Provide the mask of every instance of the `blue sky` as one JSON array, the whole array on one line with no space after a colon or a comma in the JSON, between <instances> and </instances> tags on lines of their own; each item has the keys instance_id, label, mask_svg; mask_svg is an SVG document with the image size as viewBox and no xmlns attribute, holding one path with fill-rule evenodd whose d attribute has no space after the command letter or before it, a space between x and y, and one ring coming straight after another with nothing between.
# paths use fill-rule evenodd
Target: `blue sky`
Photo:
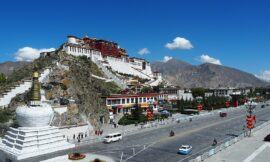
<instances>
[{"instance_id":1,"label":"blue sky","mask_svg":"<svg viewBox=\"0 0 270 162\"><path fill-rule=\"evenodd\" d=\"M44 1L22 0L2 1L0 7L0 33L1 37L0 42L0 62L11 60L16 60L15 55L19 53L25 47L30 47L37 50L52 48L56 48L65 41L67 35L75 35L80 37L86 34L91 37L102 38L118 42L120 46L126 48L130 56L142 57L150 61L163 60L166 55L167 58L174 57L196 65L205 62L221 63L222 65L237 68L255 74L260 75L264 74L264 78L270 77L270 67L269 60L270 48L268 39L270 38L270 13L268 10L270 6L270 2L261 0L166 0L161 1L149 0L148 1L138 0L129 1L123 0L116 0L112 1L106 0L93 1L87 0L75 0L58 1L48 0ZM178 36L180 40L179 44L171 44L171 49L165 47L167 43L172 43ZM144 53L150 53L142 55L138 54L139 50L145 48ZM187 48L183 45L191 45Z\"/></svg>"}]
</instances>

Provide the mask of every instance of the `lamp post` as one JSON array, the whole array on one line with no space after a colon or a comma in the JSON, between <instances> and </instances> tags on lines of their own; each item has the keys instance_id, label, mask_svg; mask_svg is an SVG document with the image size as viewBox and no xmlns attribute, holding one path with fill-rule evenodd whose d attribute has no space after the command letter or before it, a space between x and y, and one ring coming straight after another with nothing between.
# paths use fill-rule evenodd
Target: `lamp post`
<instances>
[{"instance_id":1,"label":"lamp post","mask_svg":"<svg viewBox=\"0 0 270 162\"><path fill-rule=\"evenodd\" d=\"M254 114L252 113L254 113L254 109L256 108L257 103L250 101L246 103L245 104L247 111L246 121L247 123L247 128L249 129L249 133L248 135L250 138L251 134L251 130L254 128L254 124L256 123L256 118Z\"/></svg>"}]
</instances>

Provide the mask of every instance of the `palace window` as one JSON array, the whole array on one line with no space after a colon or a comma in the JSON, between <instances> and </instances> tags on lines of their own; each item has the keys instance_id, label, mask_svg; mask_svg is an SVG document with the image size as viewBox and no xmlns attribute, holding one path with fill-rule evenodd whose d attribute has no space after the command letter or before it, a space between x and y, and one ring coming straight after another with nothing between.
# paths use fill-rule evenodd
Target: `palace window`
<instances>
[{"instance_id":1,"label":"palace window","mask_svg":"<svg viewBox=\"0 0 270 162\"><path fill-rule=\"evenodd\" d=\"M130 103L130 99L128 97L127 102L127 104Z\"/></svg>"},{"instance_id":2,"label":"palace window","mask_svg":"<svg viewBox=\"0 0 270 162\"><path fill-rule=\"evenodd\" d=\"M125 99L122 99L122 104L125 104Z\"/></svg>"},{"instance_id":3,"label":"palace window","mask_svg":"<svg viewBox=\"0 0 270 162\"><path fill-rule=\"evenodd\" d=\"M107 105L111 105L112 103L112 101L111 100L107 100Z\"/></svg>"}]
</instances>

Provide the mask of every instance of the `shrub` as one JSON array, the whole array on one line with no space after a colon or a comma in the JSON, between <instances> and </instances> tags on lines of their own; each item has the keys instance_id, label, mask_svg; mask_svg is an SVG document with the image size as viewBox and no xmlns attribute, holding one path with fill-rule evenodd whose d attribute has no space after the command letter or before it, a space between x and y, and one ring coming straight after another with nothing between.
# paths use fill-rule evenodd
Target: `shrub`
<instances>
[{"instance_id":1,"label":"shrub","mask_svg":"<svg viewBox=\"0 0 270 162\"><path fill-rule=\"evenodd\" d=\"M132 116L133 115L126 115L121 118L118 122L119 125L127 125L134 124L142 122L146 122L147 120L147 119L146 115L142 114L141 115L139 120L134 119Z\"/></svg>"},{"instance_id":2,"label":"shrub","mask_svg":"<svg viewBox=\"0 0 270 162\"><path fill-rule=\"evenodd\" d=\"M10 121L8 120L12 119L13 114L12 111L3 109L0 109L0 123L4 123Z\"/></svg>"}]
</instances>

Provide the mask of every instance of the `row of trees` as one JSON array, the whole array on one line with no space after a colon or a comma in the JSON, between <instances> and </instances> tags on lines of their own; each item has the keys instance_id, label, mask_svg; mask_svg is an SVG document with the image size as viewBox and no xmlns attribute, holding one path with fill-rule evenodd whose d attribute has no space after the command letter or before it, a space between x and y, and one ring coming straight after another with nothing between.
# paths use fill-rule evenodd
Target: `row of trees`
<instances>
[{"instance_id":1,"label":"row of trees","mask_svg":"<svg viewBox=\"0 0 270 162\"><path fill-rule=\"evenodd\" d=\"M252 92L248 94L248 97L252 98L255 97L259 97L259 96L264 98L266 99L270 99L270 87L259 87L255 88L255 89L251 91Z\"/></svg>"},{"instance_id":2,"label":"row of trees","mask_svg":"<svg viewBox=\"0 0 270 162\"><path fill-rule=\"evenodd\" d=\"M222 108L225 107L225 104L228 99L225 97L214 96L211 96L207 97L203 97L201 101L202 106L203 104L203 109L205 110L209 110ZM177 108L179 112L184 113L185 109L197 109L198 101L194 100L185 100L181 99L176 101L176 105L172 106Z\"/></svg>"}]
</instances>

